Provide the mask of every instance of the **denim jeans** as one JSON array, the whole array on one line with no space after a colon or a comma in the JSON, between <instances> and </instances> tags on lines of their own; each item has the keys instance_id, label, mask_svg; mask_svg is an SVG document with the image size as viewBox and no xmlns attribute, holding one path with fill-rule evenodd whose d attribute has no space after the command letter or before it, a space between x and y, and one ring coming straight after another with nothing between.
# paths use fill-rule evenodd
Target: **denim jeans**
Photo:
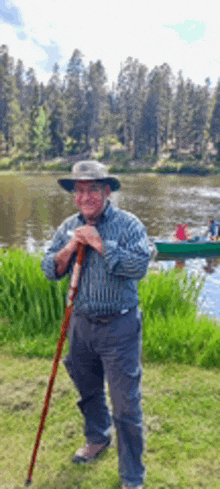
<instances>
[{"instance_id":1,"label":"denim jeans","mask_svg":"<svg viewBox=\"0 0 220 489\"><path fill-rule=\"evenodd\" d=\"M87 319L83 316L76 315L71 318L69 330L69 353L66 357L64 363L68 372L79 392L81 398L78 404L85 419L85 436L88 443L101 444L110 440L111 426L111 418L105 396L105 379L109 384L111 401L113 408L113 421L115 425L117 434L119 466L119 474L124 482L136 485L142 484L145 471L142 458L144 448L143 431L142 396L142 325L141 312L136 306L126 314L112 319L106 323Z\"/></svg>"}]
</instances>

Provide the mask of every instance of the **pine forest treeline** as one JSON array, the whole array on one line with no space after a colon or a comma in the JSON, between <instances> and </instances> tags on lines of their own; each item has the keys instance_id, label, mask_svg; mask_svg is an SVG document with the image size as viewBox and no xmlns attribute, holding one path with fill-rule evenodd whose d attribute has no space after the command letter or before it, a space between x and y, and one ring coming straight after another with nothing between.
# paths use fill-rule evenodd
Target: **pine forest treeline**
<instances>
[{"instance_id":1,"label":"pine forest treeline","mask_svg":"<svg viewBox=\"0 0 220 489\"><path fill-rule=\"evenodd\" d=\"M32 67L25 72L22 60L18 60L16 64L9 54L7 46L3 44L0 48L0 157L15 152L41 158L48 156L52 157L98 150L101 141L104 157L108 157L110 140L115 140L121 142L133 159L153 154L157 159L168 144L172 149L174 156L185 149L190 149L197 158L204 161L208 153L208 146L211 141L220 159L220 78L215 89L210 90L210 79L206 79L203 86L197 85L189 79L184 80L182 72L175 78L168 64L154 67L152 71L135 59L129 57L122 63L116 84L109 88L104 66L100 60L84 65L82 52L75 49L69 61L65 75L61 81L58 64L54 64L52 76L46 86L38 81Z\"/></svg>"}]
</instances>

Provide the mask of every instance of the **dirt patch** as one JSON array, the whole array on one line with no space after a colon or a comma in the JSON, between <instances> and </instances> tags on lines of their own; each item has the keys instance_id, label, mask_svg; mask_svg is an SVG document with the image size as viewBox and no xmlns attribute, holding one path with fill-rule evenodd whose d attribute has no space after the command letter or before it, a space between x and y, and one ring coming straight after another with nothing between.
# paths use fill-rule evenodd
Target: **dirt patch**
<instances>
[{"instance_id":1,"label":"dirt patch","mask_svg":"<svg viewBox=\"0 0 220 489\"><path fill-rule=\"evenodd\" d=\"M32 408L34 399L33 399L37 394L37 390L35 385L31 381L25 380L27 381L21 381L14 384L4 383L0 386L0 405L3 409L7 409L7 411L19 411L28 409Z\"/></svg>"},{"instance_id":2,"label":"dirt patch","mask_svg":"<svg viewBox=\"0 0 220 489\"><path fill-rule=\"evenodd\" d=\"M2 409L6 409L13 412L18 411L29 409L33 408L33 403L36 407L36 402L39 397L43 403L42 392L43 387L45 392L46 392L49 381L49 377L45 375L41 375L33 380L24 380L18 381L12 384L8 383L4 383L4 378L2 377L0 381L0 406ZM68 379L62 383L59 382L54 384L52 395L53 401L57 401L60 398L71 393L72 391L71 385Z\"/></svg>"}]
</instances>

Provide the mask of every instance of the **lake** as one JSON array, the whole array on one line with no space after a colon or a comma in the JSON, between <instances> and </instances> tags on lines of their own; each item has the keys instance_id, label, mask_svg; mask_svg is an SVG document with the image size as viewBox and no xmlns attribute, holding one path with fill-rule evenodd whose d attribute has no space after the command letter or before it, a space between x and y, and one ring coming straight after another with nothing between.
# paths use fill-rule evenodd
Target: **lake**
<instances>
[{"instance_id":1,"label":"lake","mask_svg":"<svg viewBox=\"0 0 220 489\"><path fill-rule=\"evenodd\" d=\"M204 177L180 175L169 175L132 174L119 176L122 186L120 191L112 194L111 199L114 204L137 215L146 226L150 242L157 238L164 238L169 239L173 235L176 223L187 223L192 236L204 233L207 228L209 218L220 218L220 176L212 176ZM0 247L17 246L26 248L30 252L44 249L48 244L56 229L65 218L77 211L74 205L72 194L67 193L57 184L57 180L60 176L64 177L63 173L51 174L8 174L0 172ZM206 281L200 297L200 311L220 319L220 303L219 296L220 274L220 259L216 260L210 268L211 273L207 273L206 266L206 259L186 260L186 265L190 273L206 274ZM162 267L166 269L174 266L174 262L156 262L152 261L150 266L155 268ZM64 176L70 177L69 173Z\"/></svg>"}]
</instances>

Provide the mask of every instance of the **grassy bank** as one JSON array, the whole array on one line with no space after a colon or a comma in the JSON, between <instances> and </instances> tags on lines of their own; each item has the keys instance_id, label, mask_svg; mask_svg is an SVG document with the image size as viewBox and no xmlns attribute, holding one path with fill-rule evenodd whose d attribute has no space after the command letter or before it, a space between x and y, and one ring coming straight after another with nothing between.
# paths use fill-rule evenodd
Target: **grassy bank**
<instances>
[{"instance_id":1,"label":"grassy bank","mask_svg":"<svg viewBox=\"0 0 220 489\"><path fill-rule=\"evenodd\" d=\"M220 173L220 163L218 159L212 157L211 164L207 165L192 157L181 159L173 159L168 157L159 161L155 155L147 156L137 159L132 159L132 156L123 151L113 152L107 159L100 156L95 157L107 166L110 173L128 174L145 173L180 174L207 176L205 175L214 175ZM0 173L7 172L66 172L70 172L74 163L80 159L94 159L82 154L78 156L76 155L70 156L58 157L40 161L32 159L28 160L28 155L22 157L12 158L6 157L0 159Z\"/></svg>"},{"instance_id":2,"label":"grassy bank","mask_svg":"<svg viewBox=\"0 0 220 489\"><path fill-rule=\"evenodd\" d=\"M195 279L188 279L185 271L172 270L158 274L150 273L139 283L140 306L143 310L143 362L176 362L209 368L220 367L220 328L215 322L204 316L198 316L197 312L196 303L202 284L198 285ZM64 315L65 303L65 294L68 288L68 277L58 282L51 282L45 278L40 265L41 258L37 255L33 256L22 250L8 250L0 249L0 256L0 344L1 352L48 358L52 358L60 332L61 319ZM64 348L68 349L68 340Z\"/></svg>"},{"instance_id":3,"label":"grassy bank","mask_svg":"<svg viewBox=\"0 0 220 489\"><path fill-rule=\"evenodd\" d=\"M144 452L144 463L147 467L147 480L144 484L144 489L220 489L220 436L219 425L220 421L219 406L220 396L218 371L174 364L163 365L145 364L143 370L143 402L144 424L147 435L147 448ZM33 488L38 489L102 489L121 489L121 483L118 478L116 437L113 431L112 444L108 451L92 464L86 467L73 465L71 459L74 452L84 443L81 415L76 405L78 397L62 363L59 367L43 434L33 474ZM1 463L1 489L23 489L27 474L39 424L45 394L52 365L51 360L36 358L28 359L24 357L17 358L2 354L0 358L0 411L1 437L0 441Z\"/></svg>"}]
</instances>

